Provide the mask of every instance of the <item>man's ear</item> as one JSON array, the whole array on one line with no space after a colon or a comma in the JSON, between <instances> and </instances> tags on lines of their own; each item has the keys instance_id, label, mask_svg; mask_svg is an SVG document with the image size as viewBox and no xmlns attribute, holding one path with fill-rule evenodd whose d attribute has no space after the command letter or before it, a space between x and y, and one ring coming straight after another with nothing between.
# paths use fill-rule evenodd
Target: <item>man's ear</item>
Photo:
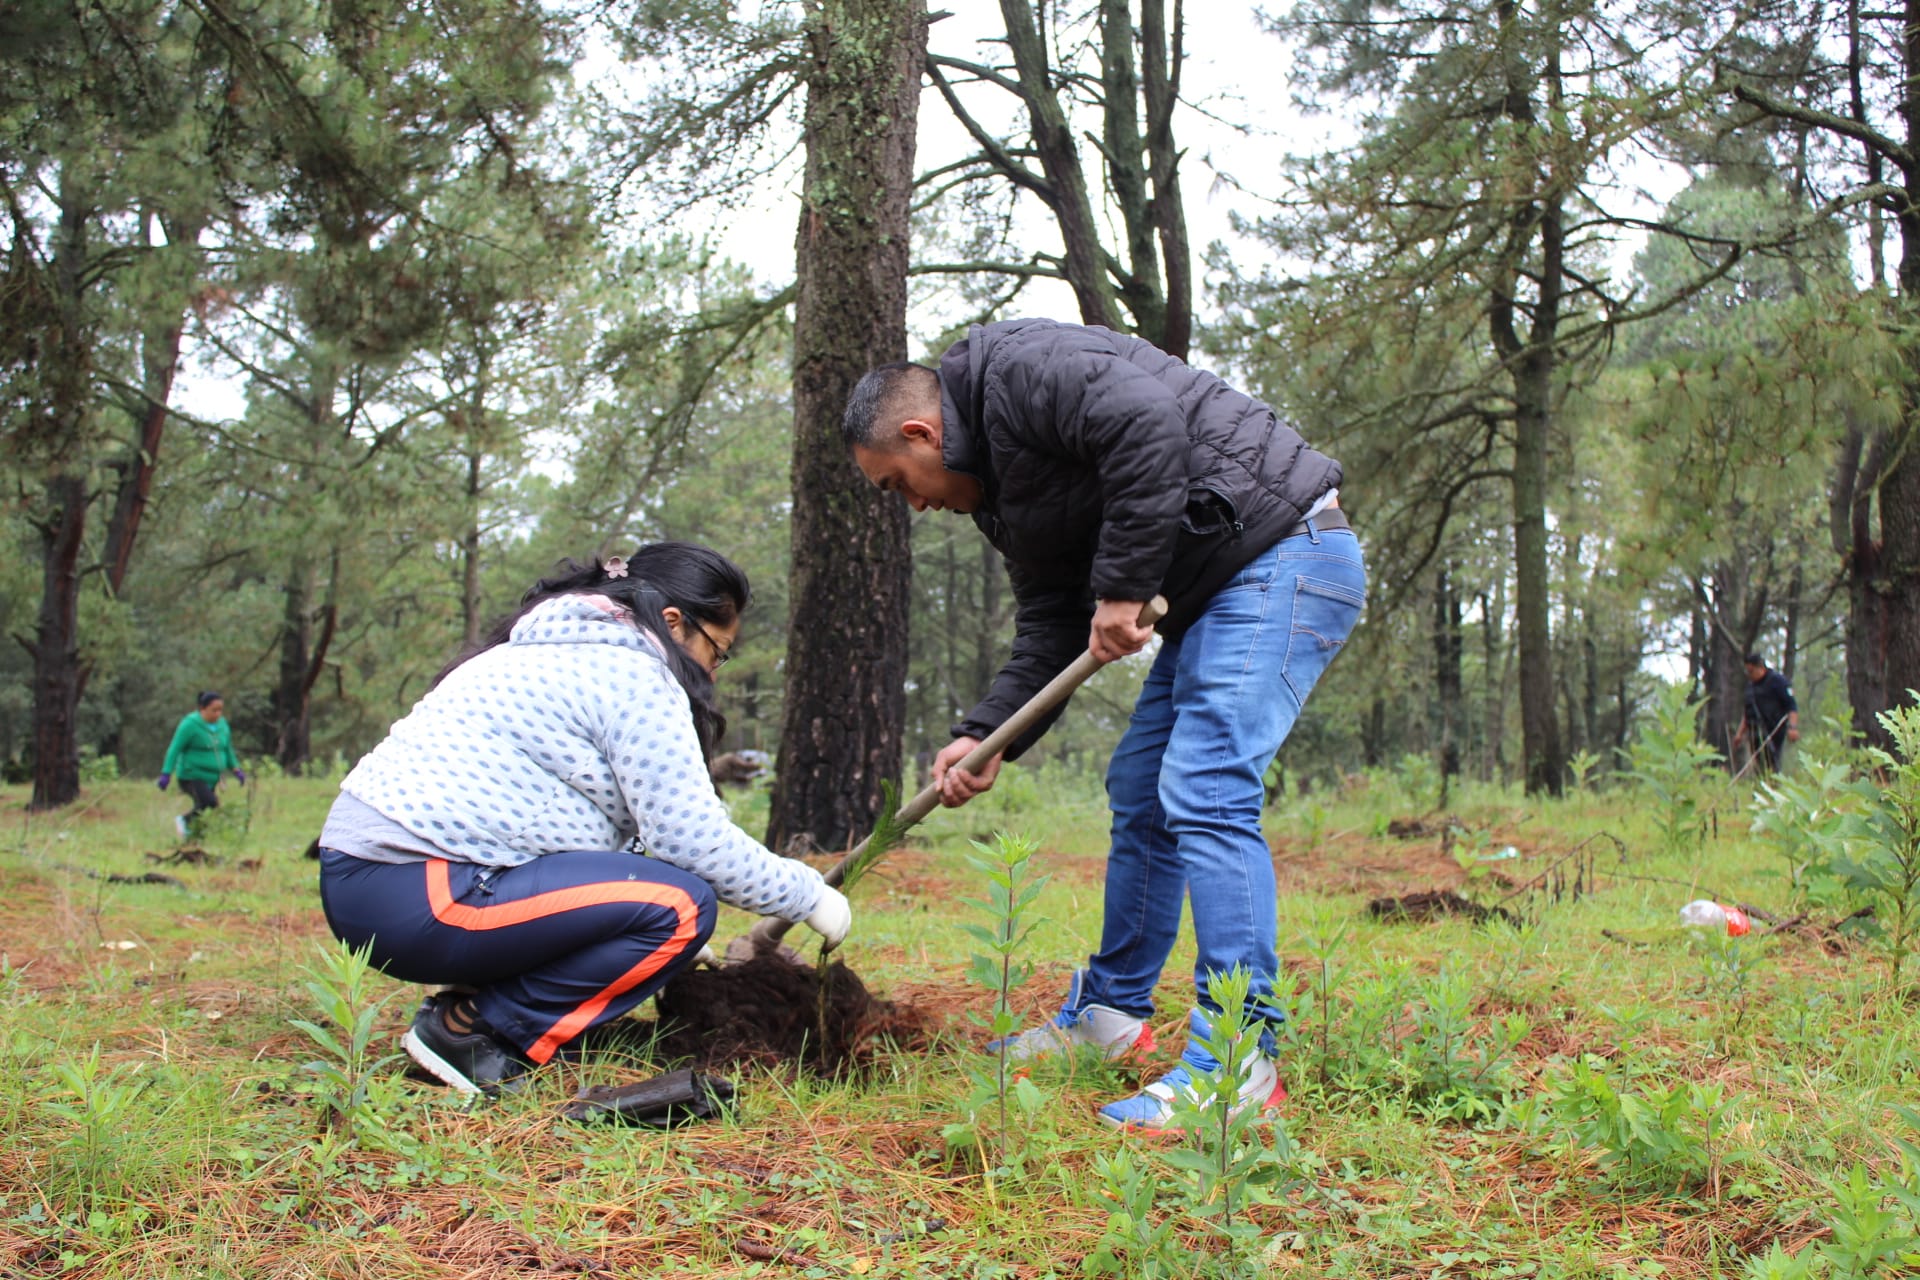
<instances>
[{"instance_id":1,"label":"man's ear","mask_svg":"<svg viewBox=\"0 0 1920 1280\"><path fill-rule=\"evenodd\" d=\"M928 444L937 449L941 443L941 427L939 422L917 417L910 417L904 421L899 429L902 437L907 441Z\"/></svg>"}]
</instances>

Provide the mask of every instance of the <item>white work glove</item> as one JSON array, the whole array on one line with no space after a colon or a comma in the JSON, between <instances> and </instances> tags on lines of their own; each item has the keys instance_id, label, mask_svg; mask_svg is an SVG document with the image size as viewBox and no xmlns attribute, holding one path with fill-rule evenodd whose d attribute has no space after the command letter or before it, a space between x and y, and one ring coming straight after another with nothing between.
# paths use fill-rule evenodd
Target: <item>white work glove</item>
<instances>
[{"instance_id":1,"label":"white work glove","mask_svg":"<svg viewBox=\"0 0 1920 1280\"><path fill-rule=\"evenodd\" d=\"M820 896L812 912L802 923L822 937L828 950L835 948L843 941L850 929L852 921L850 904L844 894L830 885L823 885Z\"/></svg>"}]
</instances>

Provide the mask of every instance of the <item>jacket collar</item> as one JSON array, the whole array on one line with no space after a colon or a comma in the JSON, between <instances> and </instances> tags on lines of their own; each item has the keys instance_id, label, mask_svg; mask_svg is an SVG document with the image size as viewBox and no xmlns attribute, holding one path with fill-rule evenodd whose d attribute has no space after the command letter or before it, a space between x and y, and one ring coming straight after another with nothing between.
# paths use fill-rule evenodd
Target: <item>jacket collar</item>
<instances>
[{"instance_id":1,"label":"jacket collar","mask_svg":"<svg viewBox=\"0 0 1920 1280\"><path fill-rule=\"evenodd\" d=\"M970 327L968 337L952 345L940 359L938 373L941 390L942 463L946 470L970 476L982 484L984 511L997 511L997 481L992 469L990 453L984 437L983 410L984 367L987 343L983 325Z\"/></svg>"}]
</instances>

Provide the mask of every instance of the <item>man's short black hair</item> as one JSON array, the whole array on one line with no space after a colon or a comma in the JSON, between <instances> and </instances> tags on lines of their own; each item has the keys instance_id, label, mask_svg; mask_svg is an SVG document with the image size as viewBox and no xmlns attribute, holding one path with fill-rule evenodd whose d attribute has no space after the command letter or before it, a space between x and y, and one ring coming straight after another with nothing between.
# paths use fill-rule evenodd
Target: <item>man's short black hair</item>
<instances>
[{"instance_id":1,"label":"man's short black hair","mask_svg":"<svg viewBox=\"0 0 1920 1280\"><path fill-rule=\"evenodd\" d=\"M877 438L928 398L937 399L939 395L937 373L926 366L903 361L878 366L861 377L850 395L843 417L843 434L848 445L875 448L889 448L892 442Z\"/></svg>"},{"instance_id":2,"label":"man's short black hair","mask_svg":"<svg viewBox=\"0 0 1920 1280\"><path fill-rule=\"evenodd\" d=\"M1747 652L1744 659L1744 663L1748 665L1759 666L1764 666L1765 664L1761 654L1757 651Z\"/></svg>"}]
</instances>

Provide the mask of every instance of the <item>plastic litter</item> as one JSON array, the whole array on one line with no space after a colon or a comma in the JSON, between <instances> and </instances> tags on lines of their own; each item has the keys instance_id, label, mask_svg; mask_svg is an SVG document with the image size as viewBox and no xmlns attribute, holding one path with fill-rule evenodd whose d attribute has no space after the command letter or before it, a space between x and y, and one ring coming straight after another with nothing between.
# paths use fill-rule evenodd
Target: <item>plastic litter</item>
<instances>
[{"instance_id":1,"label":"plastic litter","mask_svg":"<svg viewBox=\"0 0 1920 1280\"><path fill-rule=\"evenodd\" d=\"M1700 899L1688 903L1681 910L1681 921L1684 927L1723 930L1728 936L1737 937L1747 935L1751 930L1751 922L1747 914L1737 907L1718 903L1708 899Z\"/></svg>"}]
</instances>

